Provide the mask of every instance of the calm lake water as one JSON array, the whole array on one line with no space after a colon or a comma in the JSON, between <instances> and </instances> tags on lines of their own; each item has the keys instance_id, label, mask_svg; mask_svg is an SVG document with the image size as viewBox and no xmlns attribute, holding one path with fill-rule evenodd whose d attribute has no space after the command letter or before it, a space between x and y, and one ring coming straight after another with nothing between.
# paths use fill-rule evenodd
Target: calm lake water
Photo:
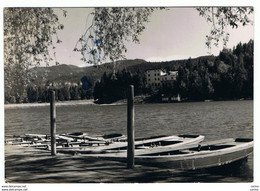
<instances>
[{"instance_id":1,"label":"calm lake water","mask_svg":"<svg viewBox=\"0 0 260 191\"><path fill-rule=\"evenodd\" d=\"M221 101L217 102L205 102L183 103L157 104L143 104L135 105L135 137L143 137L159 135L190 134L198 134L205 135L205 140L213 140L234 137L238 137L253 138L253 101ZM57 107L57 133L77 132L80 131L88 133L90 135L116 133L126 134L126 105L63 105ZM41 107L5 108L5 135L22 135L28 133L50 134L49 106L39 106ZM247 172L241 177L234 177L230 179L223 177L228 182L237 182L252 181L253 167L252 156L249 157Z\"/></svg>"}]
</instances>

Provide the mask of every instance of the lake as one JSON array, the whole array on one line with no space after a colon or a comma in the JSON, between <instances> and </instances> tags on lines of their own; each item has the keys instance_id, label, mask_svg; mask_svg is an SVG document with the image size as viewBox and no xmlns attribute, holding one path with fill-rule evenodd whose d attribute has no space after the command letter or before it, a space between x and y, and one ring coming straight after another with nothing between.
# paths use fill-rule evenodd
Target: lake
<instances>
[{"instance_id":1,"label":"lake","mask_svg":"<svg viewBox=\"0 0 260 191\"><path fill-rule=\"evenodd\" d=\"M190 134L198 134L205 135L205 140L213 140L234 137L238 137L253 138L253 101L248 100L244 101L193 102L187 103L148 104L139 104L135 105L135 137L145 137L159 135ZM126 105L104 105L82 104L65 105L57 106L57 133L79 132L79 131L88 133L90 135L99 135L113 133L119 133L126 134ZM28 133L50 134L49 106L38 106L36 107L5 107L5 135L22 135ZM220 181L225 182L248 182L253 181L253 156L250 156L245 168L246 170L230 178L230 175L223 175ZM193 178L196 176L190 174ZM202 179L202 182L207 180Z\"/></svg>"}]
</instances>

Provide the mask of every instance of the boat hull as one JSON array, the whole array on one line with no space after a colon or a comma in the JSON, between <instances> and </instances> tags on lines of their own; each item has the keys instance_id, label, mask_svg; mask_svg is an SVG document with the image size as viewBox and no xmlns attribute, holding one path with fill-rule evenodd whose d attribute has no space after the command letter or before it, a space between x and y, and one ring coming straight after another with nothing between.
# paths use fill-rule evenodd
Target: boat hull
<instances>
[{"instance_id":1,"label":"boat hull","mask_svg":"<svg viewBox=\"0 0 260 191\"><path fill-rule=\"evenodd\" d=\"M250 148L244 148L240 150L226 152L226 153L202 154L201 155L186 157L187 158L171 157L153 157L149 158L145 157L136 157L135 160L136 164L149 164L152 166L157 166L175 169L188 170L192 170L206 168L215 167L224 165L229 164L242 159L247 158L253 151L253 147L248 147Z\"/></svg>"},{"instance_id":2,"label":"boat hull","mask_svg":"<svg viewBox=\"0 0 260 191\"><path fill-rule=\"evenodd\" d=\"M247 158L253 151L253 141L242 143L233 141L232 143L226 144L226 141L223 141L222 144L210 145L213 146L223 146L227 145L227 148L216 150L209 150L195 151L195 148L190 148L187 153L185 150L183 150L176 154L176 153L173 154L169 152L168 156L165 153L162 155L135 156L135 164L138 164L150 166L158 166L164 168L186 170L193 170L221 166L232 163L239 160ZM126 162L126 153L123 157L122 153L118 155L114 154L104 154L102 155L96 155L97 158L101 158L109 160L114 160L124 162ZM95 157L95 155L91 155L91 157Z\"/></svg>"},{"instance_id":3,"label":"boat hull","mask_svg":"<svg viewBox=\"0 0 260 191\"><path fill-rule=\"evenodd\" d=\"M135 147L138 148L134 151L136 156L146 154L156 153L170 150L174 150L186 148L189 148L196 145L200 142L204 140L204 136L200 135L195 135L192 137L182 137L182 135L178 136L175 135L171 136L165 136L154 138L150 138L142 140L135 141ZM74 153L89 154L93 153L97 154L102 153L112 153L118 156L123 155L121 156L126 156L127 146L128 142L115 142L112 144L103 146L93 147L84 147L74 148L76 147L68 148L61 148L57 149L58 152L65 153ZM143 148L139 149L144 145L149 145L149 147L147 148ZM159 143L163 143L167 145L160 145L159 147Z\"/></svg>"}]
</instances>

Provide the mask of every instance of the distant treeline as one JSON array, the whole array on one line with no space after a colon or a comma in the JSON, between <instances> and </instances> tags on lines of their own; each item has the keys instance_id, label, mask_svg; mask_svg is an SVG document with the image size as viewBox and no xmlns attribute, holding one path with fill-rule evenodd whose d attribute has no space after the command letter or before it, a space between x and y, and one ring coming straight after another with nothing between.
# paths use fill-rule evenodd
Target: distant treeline
<instances>
[{"instance_id":1,"label":"distant treeline","mask_svg":"<svg viewBox=\"0 0 260 191\"><path fill-rule=\"evenodd\" d=\"M55 93L56 100L63 101L76 100L91 99L93 94L92 88L86 87L86 86L83 82L83 86L79 81L78 84L58 84L42 86L35 86L35 85L27 87L26 92L22 99L18 96L14 97L14 96L9 99L4 100L7 103L29 103L40 102L38 103L45 102L49 102L50 100L50 92L54 89Z\"/></svg>"},{"instance_id":2,"label":"distant treeline","mask_svg":"<svg viewBox=\"0 0 260 191\"><path fill-rule=\"evenodd\" d=\"M228 99L253 98L253 55L254 45L252 39L247 43L243 44L239 43L233 50L228 49L224 49L215 60L214 62L206 60L199 60L197 64L191 63L191 60L187 60L184 66L179 68L179 75L177 81L176 88L173 88L174 93L179 93L182 98L189 100L201 100L210 99L219 100Z\"/></svg>"},{"instance_id":3,"label":"distant treeline","mask_svg":"<svg viewBox=\"0 0 260 191\"><path fill-rule=\"evenodd\" d=\"M62 101L77 100L89 99L92 98L92 92L93 91L84 89L81 85L65 85L67 86L59 87L52 86L50 87L29 87L27 90L27 97L25 102L33 103L34 102L47 102L51 101L49 99L50 91L53 90L56 92L55 97L56 95L56 100Z\"/></svg>"},{"instance_id":4,"label":"distant treeline","mask_svg":"<svg viewBox=\"0 0 260 191\"><path fill-rule=\"evenodd\" d=\"M111 74L107 75L106 71L99 82L98 80L95 85L93 95L96 102L101 104L106 103L112 103L121 99L125 99L127 96L127 89L130 85L134 85L134 89L135 95L139 95L145 93L146 89L145 84L145 80L144 75L139 72L134 73L136 74L132 74L124 69L122 72L116 72L115 74Z\"/></svg>"},{"instance_id":5,"label":"distant treeline","mask_svg":"<svg viewBox=\"0 0 260 191\"><path fill-rule=\"evenodd\" d=\"M173 69L178 70L178 76L173 85L166 84L157 89L150 89L145 86L145 77L144 73L137 73L133 74L124 70L121 72L118 71L115 76L104 74L101 80L96 83L93 94L98 103L111 103L126 98L126 88L132 83L135 87L135 95L146 94L150 94L150 101L154 101L156 102L161 101L161 95L170 96L175 96L179 94L182 100L193 101L197 101L211 99L216 100L239 99L244 98L249 99L253 99L253 51L254 43L252 39L247 43L243 44L239 43L233 50L229 49L222 50L215 60L205 58L195 59L189 59L179 66L177 69L175 64ZM162 63L161 68L162 69L170 70L169 66L164 68Z\"/></svg>"},{"instance_id":6,"label":"distant treeline","mask_svg":"<svg viewBox=\"0 0 260 191\"><path fill-rule=\"evenodd\" d=\"M138 60L123 69L119 69L114 75L109 69L108 73L104 72L103 76L97 80L94 86L90 86L93 81L91 75L82 77L77 83L65 83L67 82L58 83L54 81L48 82L44 85L37 85L33 84L27 87L25 92L22 96L16 95L10 96L5 93L5 103L49 102L49 94L52 89L56 91L56 99L61 101L87 99L94 98L97 103L111 103L121 99L125 99L127 94L126 90L129 85L134 85L135 89L135 95L140 95L145 94L150 96L149 101L156 102L161 101L161 95L169 96L175 96L179 94L182 100L193 101L208 100L206 99L221 100L239 99L243 98L248 99L253 99L253 63L254 41L250 40L248 43L242 44L240 43L232 49L223 49L217 57L211 56L178 61L152 63L144 62ZM146 88L145 70L150 69L178 70L178 74L177 79L173 85L164 85L157 89ZM93 77L96 70L91 68ZM124 66L118 65L122 68ZM104 66L102 70L105 71Z\"/></svg>"}]
</instances>

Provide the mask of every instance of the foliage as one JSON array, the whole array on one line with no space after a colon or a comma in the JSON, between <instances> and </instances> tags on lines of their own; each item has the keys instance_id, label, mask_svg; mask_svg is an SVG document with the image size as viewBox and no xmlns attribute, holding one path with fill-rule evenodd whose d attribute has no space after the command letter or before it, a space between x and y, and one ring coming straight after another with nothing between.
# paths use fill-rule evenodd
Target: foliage
<instances>
[{"instance_id":1,"label":"foliage","mask_svg":"<svg viewBox=\"0 0 260 191\"><path fill-rule=\"evenodd\" d=\"M179 93L183 100L199 100L212 99L216 100L229 99L253 98L253 51L254 43L251 39L249 42L244 44L240 43L232 50L228 49L223 49L217 57L203 57L192 59L177 61L151 63L153 62L131 61L126 61L118 66L121 69L116 72L116 79L112 79L112 70L109 72L104 72L112 67L111 63L103 65L98 69L94 67L87 67L84 71L88 77L87 80L92 83L96 81L95 86L85 91L85 87L80 85L80 80L86 80L86 78L78 73L77 67L70 67L69 71L66 65L54 66L50 69L57 74L61 74L60 78L64 78L65 82L54 78L43 86L30 85L27 89L25 98L21 101L19 97L14 96L10 98L6 97L6 103L14 103L19 101L30 102L48 102L49 89L53 88L56 92L57 99L61 101L80 99L88 99L94 96L98 103L111 103L120 99L126 98L126 88L131 84L135 84L135 95L146 94L152 95L150 101L160 102L161 94L174 96ZM178 70L178 77L173 86L163 86L159 89L155 91L145 87L145 70L158 69ZM78 83L68 82L68 77L62 77L71 70L75 70L75 79L78 79ZM105 73L101 76L91 76L90 73L94 73L95 70L101 70ZM48 84L53 84L53 87L49 87ZM70 72L68 75L71 76Z\"/></svg>"},{"instance_id":2,"label":"foliage","mask_svg":"<svg viewBox=\"0 0 260 191\"><path fill-rule=\"evenodd\" d=\"M96 102L100 104L107 103L112 103L118 100L127 98L127 89L130 85L134 85L135 90L134 88L135 95L139 95L143 93L143 88L145 88L144 80L143 79L141 75L137 73L136 74L132 74L129 72L125 70L121 72L118 71L115 75L117 76L114 80L112 77L112 73L108 75L105 72L102 77L101 80L96 82L94 89L93 96Z\"/></svg>"},{"instance_id":3,"label":"foliage","mask_svg":"<svg viewBox=\"0 0 260 191\"><path fill-rule=\"evenodd\" d=\"M90 25L85 32L80 38L75 46L74 51L79 51L82 55L82 60L91 64L97 64L108 58L112 61L118 60L124 58L124 54L128 51L124 43L131 40L134 42L139 43L139 36L145 28L145 24L149 21L150 16L155 10L160 8L120 8L116 7L110 8L103 7L105 8L96 8L90 13L92 21ZM223 45L226 46L229 38L229 34L227 31L227 26L231 26L232 28L236 28L252 23L249 17L249 15L253 13L253 7L199 7L197 10L200 16L204 17L206 21L212 24L210 34L206 36L206 44L210 49L213 41L213 46L218 46L219 41L223 40Z\"/></svg>"},{"instance_id":4,"label":"foliage","mask_svg":"<svg viewBox=\"0 0 260 191\"><path fill-rule=\"evenodd\" d=\"M83 60L91 64L96 64L99 62L108 58L112 61L115 61L124 58L124 53L126 53L127 49L125 45L125 41L129 41L131 40L136 43L139 43L139 36L145 28L145 24L149 21L149 16L151 15L155 8L127 8L129 7L120 8L116 7L110 8L102 7L104 8L95 8L91 13L92 21L89 27L81 37L78 41L74 50L82 53Z\"/></svg>"},{"instance_id":5,"label":"foliage","mask_svg":"<svg viewBox=\"0 0 260 191\"><path fill-rule=\"evenodd\" d=\"M218 46L220 40L221 42L221 39L225 47L229 39L229 34L227 31L227 27L230 26L233 28L238 28L239 26L243 26L254 23L250 20L249 16L251 13L252 15L254 11L253 7L200 7L196 9L199 11L199 15L205 18L208 23L212 24L211 30L209 35L206 36L206 44L210 49L212 45L212 42L214 46Z\"/></svg>"},{"instance_id":6,"label":"foliage","mask_svg":"<svg viewBox=\"0 0 260 191\"><path fill-rule=\"evenodd\" d=\"M18 97L22 100L26 88L31 81L37 77L35 73L30 68L38 66L42 63L48 64L52 59L49 53L49 48L52 44L52 49L54 50L53 42L55 39L58 44L62 41L57 38L57 31L63 29L63 25L59 23L59 19L58 17L51 8L4 8L4 64L5 90L6 96L10 97L14 96ZM54 52L54 58L55 56L55 50Z\"/></svg>"},{"instance_id":7,"label":"foliage","mask_svg":"<svg viewBox=\"0 0 260 191\"><path fill-rule=\"evenodd\" d=\"M220 99L232 99L249 98L253 98L253 50L254 44L252 40L247 43L243 44L239 43L233 50L229 50L225 49L220 52L219 56L215 59L214 64L204 59L199 60L199 62L190 64L192 60L187 60L186 64L182 67L179 68L179 75L177 79L178 83L179 91L183 99L191 100Z\"/></svg>"},{"instance_id":8,"label":"foliage","mask_svg":"<svg viewBox=\"0 0 260 191\"><path fill-rule=\"evenodd\" d=\"M143 65L136 66L135 71L139 71L135 74L132 74L124 70L116 73L116 80L112 78L112 74L108 75L105 72L100 82L99 80L94 87L94 97L97 101L97 103L111 103L121 99L126 99L126 88L132 83L135 87L136 96L137 95L149 93L150 95L149 101L157 102L161 100L161 95L168 96L175 96L180 94L182 100L193 101L200 101L209 99L218 100L247 98L252 99L253 95L253 41L251 40L247 43L243 44L239 43L233 50L223 49L217 57L213 60L207 57L196 59L190 59L186 60L179 65L171 65L175 67L170 67L164 63L160 63L161 69L174 68L178 70L177 80L171 85L166 83L156 90L147 88L144 81L144 70L140 70ZM159 68L151 68L155 70Z\"/></svg>"},{"instance_id":9,"label":"foliage","mask_svg":"<svg viewBox=\"0 0 260 191\"><path fill-rule=\"evenodd\" d=\"M50 91L53 90L56 92L56 99L60 101L79 100L89 99L92 98L93 90L91 89L87 89L87 90L79 84L69 84L55 85L55 84L51 86L38 86L40 87L32 86L28 86L27 88L27 92L24 101L25 103L30 102L28 103L41 102L49 102ZM16 102L13 100L6 100L6 103L11 103Z\"/></svg>"}]
</instances>

